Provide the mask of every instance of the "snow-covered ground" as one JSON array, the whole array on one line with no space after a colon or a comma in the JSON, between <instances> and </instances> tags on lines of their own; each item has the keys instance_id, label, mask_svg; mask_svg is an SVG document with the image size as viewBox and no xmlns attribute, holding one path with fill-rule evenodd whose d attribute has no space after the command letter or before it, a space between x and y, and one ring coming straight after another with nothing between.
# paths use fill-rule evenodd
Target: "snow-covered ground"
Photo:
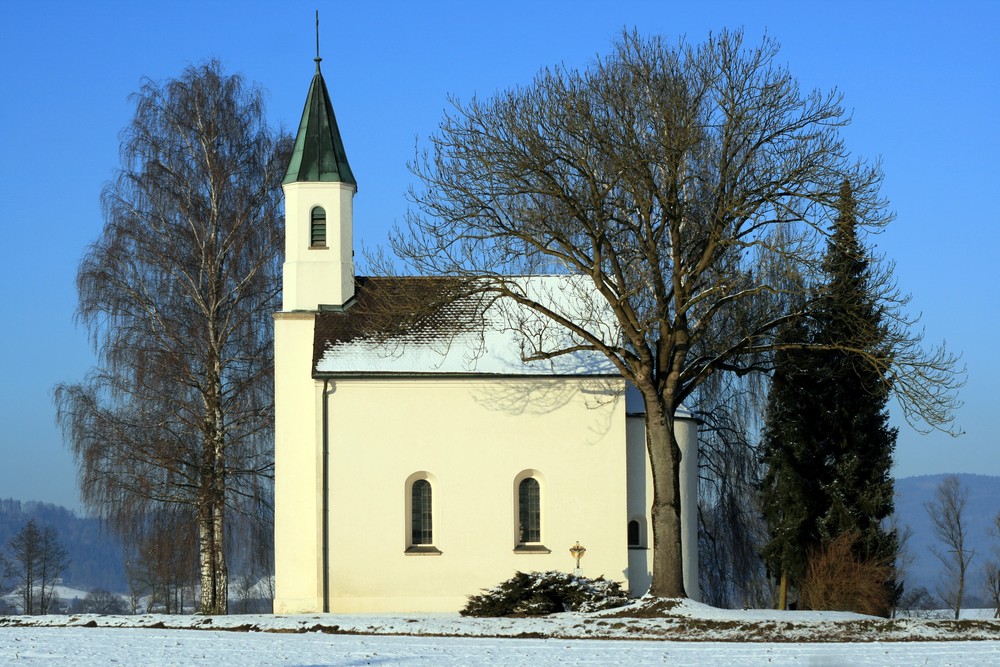
<instances>
[{"instance_id":1,"label":"snow-covered ground","mask_svg":"<svg viewBox=\"0 0 1000 667\"><path fill-rule=\"evenodd\" d=\"M136 616L95 616L0 617L0 664L93 665L209 665L213 667L291 665L312 666L401 665L465 666L470 665L702 665L1000 665L1000 624L981 612L959 622L929 619L884 620L849 613L821 612L731 611L687 602L662 617L623 617L612 612L597 614L564 613L542 618L471 619L456 614L244 616L210 617L150 615Z\"/></svg>"},{"instance_id":2,"label":"snow-covered ground","mask_svg":"<svg viewBox=\"0 0 1000 667\"><path fill-rule=\"evenodd\" d=\"M51 628L33 627L0 629L0 660L3 664L168 666L177 665L201 665L245 667L286 665L319 666L397 665L406 667L425 665L440 667L485 665L538 667L544 665L700 665L704 667L755 665L1000 665L1000 642L927 642L851 644L684 642L609 640L513 639L450 637L248 633L213 631L94 628L67 627Z\"/></svg>"}]
</instances>

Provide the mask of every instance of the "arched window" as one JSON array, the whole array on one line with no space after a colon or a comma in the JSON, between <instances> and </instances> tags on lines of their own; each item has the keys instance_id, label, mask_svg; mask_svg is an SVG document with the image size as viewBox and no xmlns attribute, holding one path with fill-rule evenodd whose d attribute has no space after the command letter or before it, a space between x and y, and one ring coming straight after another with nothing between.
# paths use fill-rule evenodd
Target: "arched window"
<instances>
[{"instance_id":1,"label":"arched window","mask_svg":"<svg viewBox=\"0 0 1000 667\"><path fill-rule=\"evenodd\" d=\"M433 545L432 518L432 488L430 482L425 479L419 479L413 482L411 489L411 546Z\"/></svg>"},{"instance_id":2,"label":"arched window","mask_svg":"<svg viewBox=\"0 0 1000 667\"><path fill-rule=\"evenodd\" d=\"M405 555L440 555L441 551L434 545L435 538L433 529L434 499L433 489L437 484L436 478L430 472L420 471L412 474L405 480L404 487L405 521L403 522Z\"/></svg>"},{"instance_id":3,"label":"arched window","mask_svg":"<svg viewBox=\"0 0 1000 667\"><path fill-rule=\"evenodd\" d=\"M627 546L631 549L642 549L646 548L646 535L647 529L645 516L636 515L629 519L627 526Z\"/></svg>"},{"instance_id":4,"label":"arched window","mask_svg":"<svg viewBox=\"0 0 1000 667\"><path fill-rule=\"evenodd\" d=\"M519 544L541 543L541 523L540 486L536 479L529 477L522 480L518 487Z\"/></svg>"},{"instance_id":5,"label":"arched window","mask_svg":"<svg viewBox=\"0 0 1000 667\"><path fill-rule=\"evenodd\" d=\"M311 238L310 247L326 247L326 215L325 210L321 207L317 206L312 209L311 216Z\"/></svg>"},{"instance_id":6,"label":"arched window","mask_svg":"<svg viewBox=\"0 0 1000 667\"><path fill-rule=\"evenodd\" d=\"M637 547L641 546L640 537L640 526L638 520L633 519L628 522L627 531L627 542L629 547Z\"/></svg>"}]
</instances>

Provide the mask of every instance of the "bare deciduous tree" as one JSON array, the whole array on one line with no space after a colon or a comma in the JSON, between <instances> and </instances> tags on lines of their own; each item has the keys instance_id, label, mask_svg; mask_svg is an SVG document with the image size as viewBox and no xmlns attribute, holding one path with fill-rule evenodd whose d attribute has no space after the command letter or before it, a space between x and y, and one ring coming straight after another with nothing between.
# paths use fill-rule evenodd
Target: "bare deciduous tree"
<instances>
[{"instance_id":1,"label":"bare deciduous tree","mask_svg":"<svg viewBox=\"0 0 1000 667\"><path fill-rule=\"evenodd\" d=\"M916 590L909 590L913 587L908 583L909 570L913 565L915 558L910 545L914 531L909 525L899 523L899 516L895 511L888 522L888 529L896 534L898 545L895 564L895 572L897 580L901 587L901 592L891 610L891 616L896 617L902 612L909 612L920 597Z\"/></svg>"},{"instance_id":2,"label":"bare deciduous tree","mask_svg":"<svg viewBox=\"0 0 1000 667\"><path fill-rule=\"evenodd\" d=\"M945 568L945 578L938 590L938 597L953 610L955 620L959 619L965 592L966 576L970 562L975 554L974 549L967 549L967 528L965 516L965 510L968 499L968 492L956 476L947 476L937 488L934 500L925 504L925 508L931 519L935 536L943 543L944 549L932 549Z\"/></svg>"},{"instance_id":3,"label":"bare deciduous tree","mask_svg":"<svg viewBox=\"0 0 1000 667\"><path fill-rule=\"evenodd\" d=\"M164 508L187 507L197 526L201 613L226 613L228 593L226 550L229 511L269 521L268 490L273 469L271 438L273 405L271 313L279 308L282 239L280 189L290 141L267 128L262 92L213 62L186 69L179 78L159 84L146 80L135 97L136 115L123 134L121 171L102 193L105 226L100 238L89 248L78 272L79 318L89 329L99 354L99 364L81 384L58 386L55 393L59 419L79 464L83 501L127 538L135 540L150 516Z\"/></svg>"},{"instance_id":4,"label":"bare deciduous tree","mask_svg":"<svg viewBox=\"0 0 1000 667\"><path fill-rule=\"evenodd\" d=\"M55 601L54 587L62 572L69 564L67 551L59 542L55 529L50 526L40 527L32 518L8 543L10 573L16 585L16 591L21 601L23 614L46 614L50 612Z\"/></svg>"},{"instance_id":5,"label":"bare deciduous tree","mask_svg":"<svg viewBox=\"0 0 1000 667\"><path fill-rule=\"evenodd\" d=\"M141 532L141 537L135 545L134 551L126 558L126 572L133 597L146 597L146 611L161 610L165 613L184 614L186 593L192 589L197 577L197 555L196 523L183 513L162 510L149 519L149 524Z\"/></svg>"},{"instance_id":6,"label":"bare deciduous tree","mask_svg":"<svg viewBox=\"0 0 1000 667\"><path fill-rule=\"evenodd\" d=\"M984 567L988 595L994 607L994 618L1000 618L1000 543L993 546L994 558L987 561ZM1000 512L994 518L994 522L989 532L996 539L1000 542Z\"/></svg>"},{"instance_id":7,"label":"bare deciduous tree","mask_svg":"<svg viewBox=\"0 0 1000 667\"><path fill-rule=\"evenodd\" d=\"M985 579L990 601L994 607L994 618L1000 618L1000 566L994 561L988 561L985 566Z\"/></svg>"},{"instance_id":8,"label":"bare deciduous tree","mask_svg":"<svg viewBox=\"0 0 1000 667\"><path fill-rule=\"evenodd\" d=\"M778 47L771 39L745 49L740 33L723 32L699 46L625 34L610 55L583 72L557 68L545 70L528 86L503 92L490 100L455 101L412 169L422 184L410 194L415 207L391 239L393 251L419 273L468 277L468 288L526 306L571 335L547 337L525 330L525 359L550 359L583 351L602 352L645 401L648 456L653 473L653 596L683 596L678 472L681 454L673 432L675 410L710 378L719 373L747 374L767 370L776 328L790 316L788 286L808 282L787 277L815 275L839 188L846 178L856 189L859 221L865 229L879 228L890 219L880 194L880 168L851 159L838 132L848 121L837 92L804 92L777 59ZM885 303L890 339L880 355L868 354L866 361L885 370L907 413L935 427L948 424L955 404L954 359L942 350L925 353L897 301ZM565 314L525 288L532 283L509 276L554 273L579 274L577 302L594 306L588 313Z\"/></svg>"},{"instance_id":9,"label":"bare deciduous tree","mask_svg":"<svg viewBox=\"0 0 1000 667\"><path fill-rule=\"evenodd\" d=\"M12 575L13 570L11 564L4 554L0 554L0 594L4 593L7 589L5 588L7 581Z\"/></svg>"},{"instance_id":10,"label":"bare deciduous tree","mask_svg":"<svg viewBox=\"0 0 1000 667\"><path fill-rule=\"evenodd\" d=\"M79 613L103 614L107 615L111 614L118 615L126 613L127 609L125 600L120 596L101 588L97 588L89 592L79 603L76 610Z\"/></svg>"}]
</instances>

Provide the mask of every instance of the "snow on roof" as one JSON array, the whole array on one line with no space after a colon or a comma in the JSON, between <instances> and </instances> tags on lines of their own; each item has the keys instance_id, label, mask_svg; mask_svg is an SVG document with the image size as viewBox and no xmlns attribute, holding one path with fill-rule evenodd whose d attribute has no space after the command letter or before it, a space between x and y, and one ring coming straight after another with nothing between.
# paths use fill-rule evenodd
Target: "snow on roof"
<instances>
[{"instance_id":1,"label":"snow on roof","mask_svg":"<svg viewBox=\"0 0 1000 667\"><path fill-rule=\"evenodd\" d=\"M582 341L544 315L509 298L469 291L469 282L443 277L405 277L397 278L359 278L354 303L342 312L322 312L318 315L314 345L314 367L316 375L421 374L526 375L618 375L617 370L604 354L591 350L579 350L544 359L525 362L524 358L581 345ZM617 327L608 307L583 276L523 276L503 279L504 284L561 316L584 324L609 344L617 339Z\"/></svg>"}]
</instances>

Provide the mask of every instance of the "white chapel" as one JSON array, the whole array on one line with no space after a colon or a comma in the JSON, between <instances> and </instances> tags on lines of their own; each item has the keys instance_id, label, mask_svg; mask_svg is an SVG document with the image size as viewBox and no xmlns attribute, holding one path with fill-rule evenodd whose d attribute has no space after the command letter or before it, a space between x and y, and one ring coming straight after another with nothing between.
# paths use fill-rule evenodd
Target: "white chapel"
<instances>
[{"instance_id":1,"label":"white chapel","mask_svg":"<svg viewBox=\"0 0 1000 667\"><path fill-rule=\"evenodd\" d=\"M620 580L635 597L649 589L651 537L648 518L653 492L647 461L641 400L635 400L611 365L599 355L579 353L545 361L523 362L524 330L555 337L565 336L512 305L451 294L449 279L440 277L356 277L353 260L353 199L357 191L318 59L284 182L286 229L282 311L275 314L275 613L457 611L467 598L522 571L573 571L577 563L568 550L578 543L587 549L579 564L584 576ZM685 583L689 595L697 600L696 424L681 414L676 427L683 454L682 487ZM586 279L578 276L511 277L554 309L569 316L587 299Z\"/></svg>"}]
</instances>

